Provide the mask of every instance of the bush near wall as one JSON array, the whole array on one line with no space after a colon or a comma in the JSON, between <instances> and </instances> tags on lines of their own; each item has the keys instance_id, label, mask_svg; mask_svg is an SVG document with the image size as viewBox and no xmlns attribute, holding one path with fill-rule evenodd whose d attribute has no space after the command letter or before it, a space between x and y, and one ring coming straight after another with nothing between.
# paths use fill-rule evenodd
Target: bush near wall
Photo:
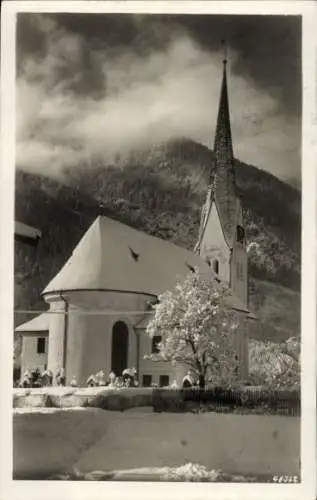
<instances>
[{"instance_id":1,"label":"bush near wall","mask_svg":"<svg viewBox=\"0 0 317 500\"><path fill-rule=\"evenodd\" d=\"M153 410L156 412L168 411L166 412L201 412L210 411L230 413L282 414L283 415L296 416L300 415L300 390L285 390L287 389L274 390L267 388L261 388L245 387L236 389L232 389L217 387L213 387L215 388L202 390L198 389L155 389L153 393Z\"/></svg>"}]
</instances>

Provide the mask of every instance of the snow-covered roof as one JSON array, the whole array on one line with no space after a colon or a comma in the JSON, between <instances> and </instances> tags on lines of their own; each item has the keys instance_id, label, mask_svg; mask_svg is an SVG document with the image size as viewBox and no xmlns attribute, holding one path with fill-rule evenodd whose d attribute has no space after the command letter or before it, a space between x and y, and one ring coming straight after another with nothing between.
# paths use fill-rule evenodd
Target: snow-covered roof
<instances>
[{"instance_id":1,"label":"snow-covered roof","mask_svg":"<svg viewBox=\"0 0 317 500\"><path fill-rule=\"evenodd\" d=\"M106 290L132 292L154 295L155 296L169 289L173 288L178 280L183 280L196 266L204 278L212 280L216 278L214 273L201 257L193 252L182 248L170 242L147 234L107 217L99 216L90 227L78 244L68 261L61 270L48 285L42 293L45 294L70 290Z\"/></svg>"},{"instance_id":2,"label":"snow-covered roof","mask_svg":"<svg viewBox=\"0 0 317 500\"><path fill-rule=\"evenodd\" d=\"M16 333L17 332L44 332L49 330L49 315L48 313L44 313L40 315L39 315L15 328Z\"/></svg>"}]
</instances>

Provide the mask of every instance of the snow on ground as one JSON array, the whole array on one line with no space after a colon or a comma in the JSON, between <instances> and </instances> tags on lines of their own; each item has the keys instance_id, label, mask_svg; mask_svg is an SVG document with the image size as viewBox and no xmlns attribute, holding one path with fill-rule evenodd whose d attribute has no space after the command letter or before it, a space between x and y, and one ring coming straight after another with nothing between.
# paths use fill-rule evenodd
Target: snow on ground
<instances>
[{"instance_id":1,"label":"snow on ground","mask_svg":"<svg viewBox=\"0 0 317 500\"><path fill-rule=\"evenodd\" d=\"M119 471L122 480L127 480L127 474L122 471L134 470L134 478L140 468L142 473L149 468L149 476L163 467L173 468L182 463L200 464L209 471L230 471L235 474L249 475L272 474L277 470L281 473L298 475L299 467L298 461L300 454L300 418L292 418L279 416L208 414L157 414L147 408L123 411L106 411L95 408L84 409L78 408L45 408L25 409L16 409L13 415L14 449L14 479L47 479L55 474L64 474L75 469L84 474L89 474L93 471Z\"/></svg>"},{"instance_id":2,"label":"snow on ground","mask_svg":"<svg viewBox=\"0 0 317 500\"><path fill-rule=\"evenodd\" d=\"M148 406L152 404L152 400L153 388L119 388L110 386L88 387L77 388L67 387L59 387L55 387L15 389L13 393L13 408L20 408L61 407L85 407L88 403L93 406L95 405L105 407L105 404L111 410L118 410L127 409L134 406Z\"/></svg>"},{"instance_id":3,"label":"snow on ground","mask_svg":"<svg viewBox=\"0 0 317 500\"><path fill-rule=\"evenodd\" d=\"M65 396L74 394L76 390L75 388L54 386L54 387L29 388L14 388L13 391L13 395L16 396L41 395L45 395L47 394Z\"/></svg>"},{"instance_id":4,"label":"snow on ground","mask_svg":"<svg viewBox=\"0 0 317 500\"><path fill-rule=\"evenodd\" d=\"M13 407L15 408L70 407L85 407L89 401L92 404L103 405L107 403L110 410L116 410L127 409L134 406L151 406L153 389L151 388L120 388L108 386L74 388L68 387L58 387L53 387L37 388L25 389L15 389L13 393Z\"/></svg>"},{"instance_id":5,"label":"snow on ground","mask_svg":"<svg viewBox=\"0 0 317 500\"><path fill-rule=\"evenodd\" d=\"M88 410L84 407L66 407L62 408L42 407L25 407L21 408L14 408L13 411L13 415L20 414L50 414L58 412L73 411L83 411Z\"/></svg>"},{"instance_id":6,"label":"snow on ground","mask_svg":"<svg viewBox=\"0 0 317 500\"><path fill-rule=\"evenodd\" d=\"M63 480L71 479L78 478L76 479L98 481L108 479L115 481L148 481L176 481L197 482L202 481L213 482L219 480L222 474L221 471L211 470L202 465L189 462L183 465L171 467L166 466L156 467L147 467L133 468L125 470L106 471L98 470L83 474L75 468L73 468L73 472L69 474L61 474L56 478Z\"/></svg>"},{"instance_id":7,"label":"snow on ground","mask_svg":"<svg viewBox=\"0 0 317 500\"><path fill-rule=\"evenodd\" d=\"M210 470L205 466L198 464L189 463L177 467L165 467L132 469L125 471L119 471L115 473L115 478L119 480L125 479L125 476L140 476L145 477L150 475L160 477L161 480L170 481L203 481L201 480L215 481L221 472L214 470Z\"/></svg>"},{"instance_id":8,"label":"snow on ground","mask_svg":"<svg viewBox=\"0 0 317 500\"><path fill-rule=\"evenodd\" d=\"M143 394L149 394L153 392L153 388L142 388L144 387L136 388L122 388L109 386L87 387L78 387L52 386L53 387L29 388L13 388L13 396L43 395L66 396L74 395L91 396L97 395L102 393L111 392L121 393L126 395Z\"/></svg>"}]
</instances>

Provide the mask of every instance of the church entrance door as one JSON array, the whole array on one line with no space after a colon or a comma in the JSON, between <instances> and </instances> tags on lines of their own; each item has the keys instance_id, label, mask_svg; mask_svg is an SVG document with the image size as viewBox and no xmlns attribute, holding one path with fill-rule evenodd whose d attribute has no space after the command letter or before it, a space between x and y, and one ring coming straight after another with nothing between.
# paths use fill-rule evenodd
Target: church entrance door
<instances>
[{"instance_id":1,"label":"church entrance door","mask_svg":"<svg viewBox=\"0 0 317 500\"><path fill-rule=\"evenodd\" d=\"M129 333L127 325L123 321L119 321L114 324L112 332L112 349L111 366L111 370L118 376L122 375L123 370L127 368L128 358L128 341Z\"/></svg>"}]
</instances>

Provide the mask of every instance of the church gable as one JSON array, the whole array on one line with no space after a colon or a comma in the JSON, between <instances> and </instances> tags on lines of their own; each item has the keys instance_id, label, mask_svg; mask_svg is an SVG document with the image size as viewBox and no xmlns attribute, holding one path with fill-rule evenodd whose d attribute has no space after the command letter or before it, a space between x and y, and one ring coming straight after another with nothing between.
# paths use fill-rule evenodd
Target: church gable
<instances>
[{"instance_id":1,"label":"church gable","mask_svg":"<svg viewBox=\"0 0 317 500\"><path fill-rule=\"evenodd\" d=\"M200 256L211 268L217 275L221 281L229 284L230 280L229 268L230 260L230 248L227 243L216 204L215 202L211 204L205 224L200 243Z\"/></svg>"}]
</instances>

